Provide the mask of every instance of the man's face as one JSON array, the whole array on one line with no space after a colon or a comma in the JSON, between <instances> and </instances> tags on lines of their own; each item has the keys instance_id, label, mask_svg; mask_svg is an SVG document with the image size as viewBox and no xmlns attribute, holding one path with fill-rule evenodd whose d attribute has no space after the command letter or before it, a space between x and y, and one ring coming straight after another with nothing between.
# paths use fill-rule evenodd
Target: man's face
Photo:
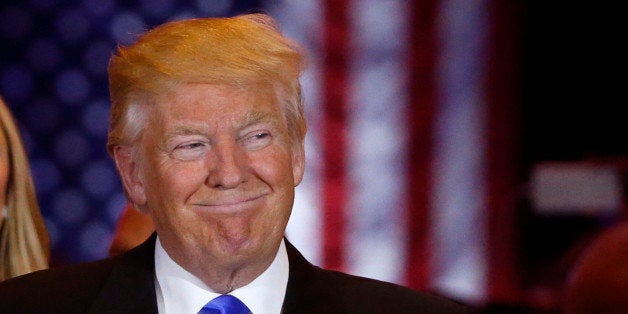
<instances>
[{"instance_id":1,"label":"man's face","mask_svg":"<svg viewBox=\"0 0 628 314\"><path fill-rule=\"evenodd\" d=\"M258 263L264 268L270 264L282 238L292 207L295 187L302 179L304 164L303 150L300 144L292 144L286 125L273 92L261 89L244 89L226 85L202 84L187 84L179 87L172 93L160 95L148 113L147 125L139 143L140 151L135 158L119 158L124 151L115 154L130 199L153 216L156 230L165 249L176 262L197 276L196 269L211 266L236 268Z\"/></svg>"}]
</instances>

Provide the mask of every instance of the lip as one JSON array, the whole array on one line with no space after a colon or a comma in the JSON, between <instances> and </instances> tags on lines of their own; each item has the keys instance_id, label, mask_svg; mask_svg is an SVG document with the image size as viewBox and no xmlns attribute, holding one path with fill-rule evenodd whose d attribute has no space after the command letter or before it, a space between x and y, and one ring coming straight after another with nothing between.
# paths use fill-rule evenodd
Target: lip
<instances>
[{"instance_id":1,"label":"lip","mask_svg":"<svg viewBox=\"0 0 628 314\"><path fill-rule=\"evenodd\" d=\"M196 207L200 209L213 211L218 212L230 213L237 212L245 210L249 208L259 200L260 200L266 196L266 194L262 194L255 196L251 197L227 199L223 200L207 202L199 202L192 204Z\"/></svg>"}]
</instances>

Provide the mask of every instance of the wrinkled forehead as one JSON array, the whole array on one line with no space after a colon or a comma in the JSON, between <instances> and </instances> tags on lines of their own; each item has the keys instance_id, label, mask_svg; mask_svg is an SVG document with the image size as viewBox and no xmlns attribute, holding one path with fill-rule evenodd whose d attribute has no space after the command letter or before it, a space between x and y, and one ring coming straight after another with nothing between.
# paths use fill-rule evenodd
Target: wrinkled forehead
<instances>
[{"instance_id":1,"label":"wrinkled forehead","mask_svg":"<svg viewBox=\"0 0 628 314\"><path fill-rule=\"evenodd\" d=\"M184 84L173 90L154 95L149 106L143 106L150 116L149 120L154 121L156 126L164 126L173 121L187 121L199 123L214 122L228 122L246 125L263 121L286 125L285 116L274 90L266 88L255 88L218 84L206 84Z\"/></svg>"},{"instance_id":2,"label":"wrinkled forehead","mask_svg":"<svg viewBox=\"0 0 628 314\"><path fill-rule=\"evenodd\" d=\"M280 88L269 82L256 81L254 82L240 83L236 84L232 83L214 82L186 82L165 86L160 91L149 93L145 102L149 104L159 104L163 105L174 104L178 104L197 105L203 102L212 102L220 99L227 102L236 101L245 98L254 103L272 103L278 106L281 95Z\"/></svg>"},{"instance_id":3,"label":"wrinkled forehead","mask_svg":"<svg viewBox=\"0 0 628 314\"><path fill-rule=\"evenodd\" d=\"M185 109L208 105L225 110L229 110L234 107L238 106L247 105L252 108L259 107L264 107L280 109L277 91L273 88L271 84L255 84L239 85L219 83L182 83L160 93L154 93L151 99L152 104L157 106L161 110L170 107Z\"/></svg>"}]
</instances>

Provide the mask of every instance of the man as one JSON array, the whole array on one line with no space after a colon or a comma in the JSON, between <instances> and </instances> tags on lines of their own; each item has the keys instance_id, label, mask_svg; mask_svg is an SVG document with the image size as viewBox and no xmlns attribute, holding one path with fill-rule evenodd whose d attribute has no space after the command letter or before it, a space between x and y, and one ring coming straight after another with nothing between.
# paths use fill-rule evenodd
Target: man
<instances>
[{"instance_id":1,"label":"man","mask_svg":"<svg viewBox=\"0 0 628 314\"><path fill-rule=\"evenodd\" d=\"M320 269L308 263L283 236L292 208L295 188L301 181L304 170L304 139L306 128L298 79L304 68L304 58L300 47L281 35L272 19L262 13L228 18L196 19L167 23L146 33L133 45L121 49L112 57L109 67L112 107L108 150L114 159L129 201L139 210L152 218L156 232L147 242L123 255L101 261L35 273L3 284L0 288L0 312L99 313L198 313L211 299L227 294L239 298L231 300L252 313L455 313L463 309L453 302L391 284Z\"/></svg>"}]
</instances>

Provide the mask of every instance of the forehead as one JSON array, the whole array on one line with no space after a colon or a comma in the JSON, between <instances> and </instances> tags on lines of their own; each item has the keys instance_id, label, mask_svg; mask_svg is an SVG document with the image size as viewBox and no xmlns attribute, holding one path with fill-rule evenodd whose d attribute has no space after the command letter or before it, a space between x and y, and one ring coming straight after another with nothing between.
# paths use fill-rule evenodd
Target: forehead
<instances>
[{"instance_id":1,"label":"forehead","mask_svg":"<svg viewBox=\"0 0 628 314\"><path fill-rule=\"evenodd\" d=\"M227 123L234 123L243 124L269 120L284 120L274 91L270 88L241 87L223 84L182 84L172 91L158 95L154 99L154 108L151 120L158 123L158 126L166 128L170 127L174 124L187 123L185 122L220 125Z\"/></svg>"}]
</instances>

